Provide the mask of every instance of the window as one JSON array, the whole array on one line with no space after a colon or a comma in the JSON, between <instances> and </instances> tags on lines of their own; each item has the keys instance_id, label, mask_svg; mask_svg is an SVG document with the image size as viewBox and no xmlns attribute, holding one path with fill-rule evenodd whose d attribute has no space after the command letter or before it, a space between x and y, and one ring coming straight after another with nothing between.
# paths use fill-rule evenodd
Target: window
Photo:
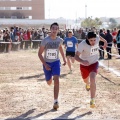
<instances>
[{"instance_id":1,"label":"window","mask_svg":"<svg viewBox=\"0 0 120 120\"><path fill-rule=\"evenodd\" d=\"M22 10L22 7L16 7L17 10Z\"/></svg>"},{"instance_id":2,"label":"window","mask_svg":"<svg viewBox=\"0 0 120 120\"><path fill-rule=\"evenodd\" d=\"M32 7L22 7L22 10L32 10Z\"/></svg>"},{"instance_id":3,"label":"window","mask_svg":"<svg viewBox=\"0 0 120 120\"><path fill-rule=\"evenodd\" d=\"M33 1L31 0L0 0L1 1Z\"/></svg>"},{"instance_id":4,"label":"window","mask_svg":"<svg viewBox=\"0 0 120 120\"><path fill-rule=\"evenodd\" d=\"M5 7L0 7L0 10L5 10Z\"/></svg>"},{"instance_id":5,"label":"window","mask_svg":"<svg viewBox=\"0 0 120 120\"><path fill-rule=\"evenodd\" d=\"M32 7L0 7L0 10L32 10Z\"/></svg>"}]
</instances>

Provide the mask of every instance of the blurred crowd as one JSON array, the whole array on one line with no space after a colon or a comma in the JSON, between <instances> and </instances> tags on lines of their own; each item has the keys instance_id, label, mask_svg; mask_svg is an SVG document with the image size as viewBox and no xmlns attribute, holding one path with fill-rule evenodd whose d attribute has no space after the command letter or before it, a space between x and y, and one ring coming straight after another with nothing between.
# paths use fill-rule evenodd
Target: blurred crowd
<instances>
[{"instance_id":1,"label":"blurred crowd","mask_svg":"<svg viewBox=\"0 0 120 120\"><path fill-rule=\"evenodd\" d=\"M2 29L0 29L0 38L1 42L2 40L6 42L16 42L26 40L42 40L47 36L50 34L50 30L46 29L45 28L45 27L40 28L36 29L32 28L24 29L20 27L16 26L14 26L14 27ZM83 29L79 28L81 29L77 30L73 29L74 36L78 39L85 39L85 32L83 32ZM69 29L64 30L60 29L58 35L59 36L64 39L64 38L68 36L67 34L68 34Z\"/></svg>"},{"instance_id":2,"label":"blurred crowd","mask_svg":"<svg viewBox=\"0 0 120 120\"><path fill-rule=\"evenodd\" d=\"M40 42L34 42L34 40L42 40L50 34L50 30L45 28L44 26L41 28L36 29L32 28L24 29L20 27L16 26L14 26L10 28L0 29L0 41L7 42L20 42L20 49L23 49L24 47L22 46L25 46L25 50L26 49L28 49L28 46L31 46L31 41L33 41L32 46L32 48L38 48ZM72 29L73 33L73 35L79 40L81 40L86 39L87 33L90 31L94 31L98 36L98 34L105 39L106 39L107 43L108 43L107 52L112 53L112 45L117 48L119 54L120 56L120 30L117 30L117 28L112 29L114 30L104 29L104 28L99 30L94 27L90 28L88 28ZM64 41L65 37L68 37L68 33L69 29L64 29L66 30L60 29L58 33L58 36L62 38ZM102 48L103 44L103 42L100 42L99 45L101 50L99 51L100 55L100 59L104 59L104 49ZM112 57L109 53L108 55L108 59L111 59ZM24 41L27 41L29 42L25 42L25 45L24 43ZM10 46L9 44L10 48L12 48L11 45Z\"/></svg>"}]
</instances>

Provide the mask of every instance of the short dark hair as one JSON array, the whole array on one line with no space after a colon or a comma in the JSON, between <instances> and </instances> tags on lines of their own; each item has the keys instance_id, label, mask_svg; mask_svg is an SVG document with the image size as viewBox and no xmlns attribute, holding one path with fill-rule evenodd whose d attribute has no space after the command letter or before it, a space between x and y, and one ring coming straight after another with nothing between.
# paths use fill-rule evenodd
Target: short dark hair
<instances>
[{"instance_id":1,"label":"short dark hair","mask_svg":"<svg viewBox=\"0 0 120 120\"><path fill-rule=\"evenodd\" d=\"M100 29L100 33L104 32L102 31L104 30Z\"/></svg>"},{"instance_id":2,"label":"short dark hair","mask_svg":"<svg viewBox=\"0 0 120 120\"><path fill-rule=\"evenodd\" d=\"M107 33L110 33L110 30L108 28Z\"/></svg>"},{"instance_id":3,"label":"short dark hair","mask_svg":"<svg viewBox=\"0 0 120 120\"><path fill-rule=\"evenodd\" d=\"M52 23L50 26L50 30L54 24L55 25L58 26L59 29L59 25L57 22Z\"/></svg>"},{"instance_id":4,"label":"short dark hair","mask_svg":"<svg viewBox=\"0 0 120 120\"><path fill-rule=\"evenodd\" d=\"M87 37L88 39L92 38L96 38L96 34L93 32L88 32Z\"/></svg>"}]
</instances>

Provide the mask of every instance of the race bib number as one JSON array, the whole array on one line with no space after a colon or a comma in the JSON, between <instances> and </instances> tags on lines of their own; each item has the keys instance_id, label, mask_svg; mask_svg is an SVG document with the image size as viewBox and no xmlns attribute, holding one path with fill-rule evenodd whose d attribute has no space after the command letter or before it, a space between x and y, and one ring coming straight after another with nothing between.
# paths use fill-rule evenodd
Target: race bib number
<instances>
[{"instance_id":1,"label":"race bib number","mask_svg":"<svg viewBox=\"0 0 120 120\"><path fill-rule=\"evenodd\" d=\"M68 47L73 47L73 43L70 41L68 41L67 44Z\"/></svg>"},{"instance_id":2,"label":"race bib number","mask_svg":"<svg viewBox=\"0 0 120 120\"><path fill-rule=\"evenodd\" d=\"M90 57L91 56L98 54L98 46L95 46L91 47Z\"/></svg>"},{"instance_id":3,"label":"race bib number","mask_svg":"<svg viewBox=\"0 0 120 120\"><path fill-rule=\"evenodd\" d=\"M46 54L46 58L49 59L57 59L57 55L58 53L57 49L47 49Z\"/></svg>"}]
</instances>

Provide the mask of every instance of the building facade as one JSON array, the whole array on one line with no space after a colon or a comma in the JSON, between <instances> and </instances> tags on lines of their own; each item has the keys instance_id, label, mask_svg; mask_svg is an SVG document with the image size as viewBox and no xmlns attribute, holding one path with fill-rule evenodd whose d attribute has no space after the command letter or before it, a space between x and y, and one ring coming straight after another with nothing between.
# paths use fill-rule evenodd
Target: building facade
<instances>
[{"instance_id":1,"label":"building facade","mask_svg":"<svg viewBox=\"0 0 120 120\"><path fill-rule=\"evenodd\" d=\"M41 19L45 19L45 7L44 0L0 0L0 18L4 18L19 19L36 19L40 20Z\"/></svg>"}]
</instances>

